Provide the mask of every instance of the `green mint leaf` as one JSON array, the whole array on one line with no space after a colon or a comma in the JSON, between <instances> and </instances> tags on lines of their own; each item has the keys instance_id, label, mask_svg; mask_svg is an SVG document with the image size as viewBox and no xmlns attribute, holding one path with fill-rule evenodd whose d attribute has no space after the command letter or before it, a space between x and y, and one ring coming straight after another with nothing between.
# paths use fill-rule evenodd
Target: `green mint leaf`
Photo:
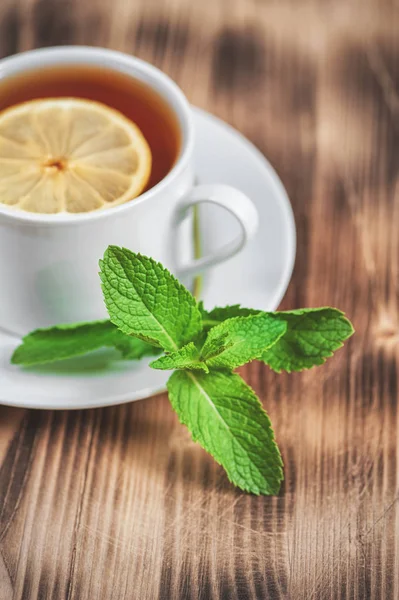
<instances>
[{"instance_id":1,"label":"green mint leaf","mask_svg":"<svg viewBox=\"0 0 399 600\"><path fill-rule=\"evenodd\" d=\"M155 369L169 370L172 369L181 369L200 370L207 373L209 370L206 364L200 360L200 352L193 342L192 342L175 352L161 357L151 363L150 366Z\"/></svg>"},{"instance_id":2,"label":"green mint leaf","mask_svg":"<svg viewBox=\"0 0 399 600\"><path fill-rule=\"evenodd\" d=\"M277 342L286 331L287 327L286 322L281 321L266 313L245 317L237 317L226 320L212 328L209 332L202 350L202 357L208 367L233 369L260 357L265 350Z\"/></svg>"},{"instance_id":3,"label":"green mint leaf","mask_svg":"<svg viewBox=\"0 0 399 600\"><path fill-rule=\"evenodd\" d=\"M200 443L224 468L230 481L243 490L256 494L277 494L283 477L281 456L275 441L270 421L259 400L251 388L236 374L223 372L199 373L184 371L176 371L169 380L167 386L171 403L181 422L188 427L194 440Z\"/></svg>"},{"instance_id":4,"label":"green mint leaf","mask_svg":"<svg viewBox=\"0 0 399 600\"><path fill-rule=\"evenodd\" d=\"M11 363L30 366L49 363L82 355L103 347L115 347L121 351L124 358L139 359L145 356L152 356L160 350L140 340L127 336L121 332L110 322L110 320L87 323L61 325L45 329L38 329L24 337L21 345L17 347L11 359Z\"/></svg>"},{"instance_id":5,"label":"green mint leaf","mask_svg":"<svg viewBox=\"0 0 399 600\"><path fill-rule=\"evenodd\" d=\"M202 329L201 315L194 299L187 289L160 264L148 257L114 246L109 246L102 261L100 261L102 286L106 306L112 322L123 332L140 338L169 352L176 351L194 338Z\"/></svg>"},{"instance_id":6,"label":"green mint leaf","mask_svg":"<svg viewBox=\"0 0 399 600\"><path fill-rule=\"evenodd\" d=\"M334 351L342 347L344 341L352 335L354 330L350 322L341 311L333 308L316 308L314 309L302 309L275 313L276 319L285 321L287 325L287 330L277 343L263 353L261 360L276 372L286 371L288 372L299 371L323 364L327 358L333 355Z\"/></svg>"},{"instance_id":7,"label":"green mint leaf","mask_svg":"<svg viewBox=\"0 0 399 600\"><path fill-rule=\"evenodd\" d=\"M287 323L287 331L276 344L264 352L261 359L273 369L278 372L285 371L299 371L323 364L328 357L332 356L334 351L342 346L344 341L353 334L353 326L338 309L330 308L302 309L284 312L266 313L256 310L244 308L239 305L228 306L220 308L216 308L209 312L204 310L202 302L199 307L203 318L204 329L208 330L218 323L235 316L246 316L250 314L268 314Z\"/></svg>"},{"instance_id":8,"label":"green mint leaf","mask_svg":"<svg viewBox=\"0 0 399 600\"><path fill-rule=\"evenodd\" d=\"M228 319L236 317L243 317L258 314L262 311L254 309L242 308L240 304L223 307L216 307L211 311L205 311L203 303L202 301L197 305L202 315L204 328L208 330L218 324Z\"/></svg>"},{"instance_id":9,"label":"green mint leaf","mask_svg":"<svg viewBox=\"0 0 399 600\"><path fill-rule=\"evenodd\" d=\"M122 358L126 360L139 360L145 357L157 356L163 351L158 347L156 347L136 337L126 335L119 330L115 325L116 330L115 334L114 345L117 350L121 352Z\"/></svg>"}]
</instances>

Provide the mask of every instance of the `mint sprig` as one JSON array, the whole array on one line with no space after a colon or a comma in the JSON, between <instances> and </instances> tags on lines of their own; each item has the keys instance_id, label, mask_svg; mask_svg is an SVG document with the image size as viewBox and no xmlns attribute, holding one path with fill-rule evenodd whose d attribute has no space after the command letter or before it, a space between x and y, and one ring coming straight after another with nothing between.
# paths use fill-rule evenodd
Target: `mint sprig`
<instances>
[{"instance_id":1,"label":"mint sprig","mask_svg":"<svg viewBox=\"0 0 399 600\"><path fill-rule=\"evenodd\" d=\"M353 334L352 325L339 310L331 308L303 309L285 312L265 312L236 305L206 310L168 270L151 258L111 245L100 262L102 287L110 321L58 326L29 333L10 359L15 364L30 366L78 356L105 346L116 347L124 358L133 359L163 354L149 365L156 369L174 370L167 384L170 400L181 422L187 426L193 436L224 468L230 481L242 489L255 494L277 494L283 477L281 456L275 441L270 421L254 391L232 370L255 359L260 359L276 371L297 371L321 364Z\"/></svg>"}]
</instances>

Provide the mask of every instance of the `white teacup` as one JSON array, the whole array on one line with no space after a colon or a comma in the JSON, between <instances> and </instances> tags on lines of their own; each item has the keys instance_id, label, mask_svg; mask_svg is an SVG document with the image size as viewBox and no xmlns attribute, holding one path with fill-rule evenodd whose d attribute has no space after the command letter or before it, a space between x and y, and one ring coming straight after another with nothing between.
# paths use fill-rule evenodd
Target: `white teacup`
<instances>
[{"instance_id":1,"label":"white teacup","mask_svg":"<svg viewBox=\"0 0 399 600\"><path fill-rule=\"evenodd\" d=\"M110 209L90 213L49 215L17 211L0 204L0 327L16 334L24 334L33 329L54 324L98 319L106 317L98 274L98 262L109 244L119 245L150 256L160 261L179 277L186 278L228 259L240 251L256 231L258 220L257 212L251 201L240 191L225 185L194 186L193 154L194 142L194 126L190 107L184 95L174 82L159 70L143 61L111 50L85 47L57 47L26 52L0 61L0 80L38 68L62 65L95 65L122 72L150 86L165 99L177 118L182 133L182 145L179 157L172 169L162 181L136 199ZM210 202L221 206L235 216L241 226L239 236L211 255L196 259L191 258L190 239L178 234L192 206L203 202ZM184 245L177 246L176 239L185 238Z\"/></svg>"}]
</instances>

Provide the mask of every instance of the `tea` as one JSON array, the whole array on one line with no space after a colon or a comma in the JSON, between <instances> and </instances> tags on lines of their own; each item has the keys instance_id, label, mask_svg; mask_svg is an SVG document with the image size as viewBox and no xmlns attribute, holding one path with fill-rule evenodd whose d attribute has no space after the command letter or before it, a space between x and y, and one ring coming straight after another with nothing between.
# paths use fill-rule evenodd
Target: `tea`
<instances>
[{"instance_id":1,"label":"tea","mask_svg":"<svg viewBox=\"0 0 399 600\"><path fill-rule=\"evenodd\" d=\"M152 170L146 189L149 189L161 181L172 168L179 154L181 143L181 135L177 119L163 98L146 85L122 73L105 68L90 66L59 66L34 70L0 81L0 111L12 106L34 99L55 98L78 98L98 101L115 109L137 124L149 144L152 155Z\"/></svg>"}]
</instances>

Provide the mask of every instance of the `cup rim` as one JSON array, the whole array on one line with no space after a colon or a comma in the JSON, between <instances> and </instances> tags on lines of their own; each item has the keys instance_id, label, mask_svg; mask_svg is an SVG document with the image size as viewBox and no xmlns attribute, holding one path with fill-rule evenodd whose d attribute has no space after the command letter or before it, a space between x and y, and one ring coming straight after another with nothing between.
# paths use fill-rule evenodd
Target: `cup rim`
<instances>
[{"instance_id":1,"label":"cup rim","mask_svg":"<svg viewBox=\"0 0 399 600\"><path fill-rule=\"evenodd\" d=\"M100 64L110 69L115 68L118 63L121 70L128 75L133 68L140 79L143 75L142 81L154 88L157 93L161 93L171 109L175 112L182 130L182 147L176 162L164 178L154 186L136 198L114 207L101 209L92 212L71 214L67 213L57 214L45 214L13 210L5 205L0 204L0 219L28 224L62 226L74 224L90 223L117 215L127 211L133 207L148 201L166 189L186 168L191 157L194 145L194 134L190 104L181 89L171 78L156 67L146 61L122 52L105 48L80 45L71 46L56 46L25 51L0 60L0 82L3 77L41 65L36 62L42 58L46 59L46 67L55 64L68 64L79 59L82 64ZM177 111L168 100L167 94L175 100L177 107ZM152 83L159 83L159 87ZM164 89L165 95L160 88Z\"/></svg>"}]
</instances>

